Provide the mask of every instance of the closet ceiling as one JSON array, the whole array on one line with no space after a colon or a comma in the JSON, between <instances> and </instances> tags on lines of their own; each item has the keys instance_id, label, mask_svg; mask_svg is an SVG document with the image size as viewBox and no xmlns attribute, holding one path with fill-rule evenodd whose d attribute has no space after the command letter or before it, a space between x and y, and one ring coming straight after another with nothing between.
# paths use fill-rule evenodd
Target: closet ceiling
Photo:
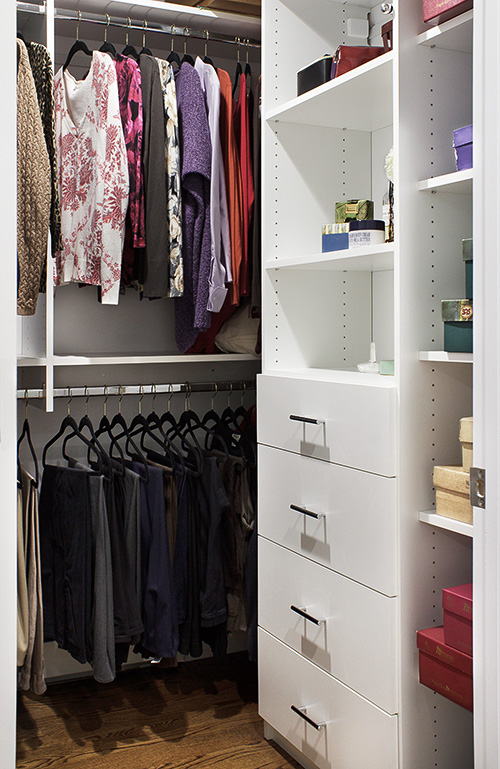
<instances>
[{"instance_id":1,"label":"closet ceiling","mask_svg":"<svg viewBox=\"0 0 500 769\"><path fill-rule=\"evenodd\" d=\"M260 17L261 13L261 0L176 0L180 4L193 7L208 8L212 10L222 11Z\"/></svg>"}]
</instances>

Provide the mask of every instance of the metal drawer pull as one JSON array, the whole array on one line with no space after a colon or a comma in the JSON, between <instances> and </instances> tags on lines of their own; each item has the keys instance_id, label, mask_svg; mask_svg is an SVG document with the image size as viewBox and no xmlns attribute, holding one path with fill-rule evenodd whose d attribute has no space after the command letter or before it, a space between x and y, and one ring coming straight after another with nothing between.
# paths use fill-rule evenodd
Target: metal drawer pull
<instances>
[{"instance_id":1,"label":"metal drawer pull","mask_svg":"<svg viewBox=\"0 0 500 769\"><path fill-rule=\"evenodd\" d=\"M316 618L309 614L305 609L305 607L301 608L291 604L290 609L307 620L318 626L327 620L324 618Z\"/></svg>"},{"instance_id":2,"label":"metal drawer pull","mask_svg":"<svg viewBox=\"0 0 500 769\"><path fill-rule=\"evenodd\" d=\"M315 729L319 731L326 726L326 722L322 722L318 723L314 722L311 718L307 716L305 712L306 708L305 707L299 708L292 704L291 706L291 710L301 717L304 720Z\"/></svg>"},{"instance_id":3,"label":"metal drawer pull","mask_svg":"<svg viewBox=\"0 0 500 769\"><path fill-rule=\"evenodd\" d=\"M325 420L323 419L318 419L307 417L300 416L296 415L290 415L289 418L290 420L302 422L310 424L317 424L315 425L325 424Z\"/></svg>"},{"instance_id":4,"label":"metal drawer pull","mask_svg":"<svg viewBox=\"0 0 500 769\"><path fill-rule=\"evenodd\" d=\"M317 520L323 519L325 517L325 513L317 513L309 510L303 507L298 506L290 503L290 509L300 513Z\"/></svg>"}]
</instances>

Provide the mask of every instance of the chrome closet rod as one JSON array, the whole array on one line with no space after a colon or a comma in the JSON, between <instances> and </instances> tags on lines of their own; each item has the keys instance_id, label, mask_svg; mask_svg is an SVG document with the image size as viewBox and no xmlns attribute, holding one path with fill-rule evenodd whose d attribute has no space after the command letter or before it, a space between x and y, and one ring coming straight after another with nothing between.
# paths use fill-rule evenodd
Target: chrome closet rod
<instances>
[{"instance_id":1,"label":"chrome closet rod","mask_svg":"<svg viewBox=\"0 0 500 769\"><path fill-rule=\"evenodd\" d=\"M76 15L63 12L55 9L55 20L77 21L105 26L121 28L127 31L136 30L149 33L153 32L186 38L192 38L204 40L206 42L220 42L234 45L238 45L242 48L260 48L261 44L257 39L235 37L219 33L213 33L208 30L209 34L207 39L206 30L184 27L179 27L175 25L161 24L157 22L149 22L146 18L147 24L147 28L142 24L134 23L128 24L127 19L116 18L110 17L109 21L96 15L82 13L81 18Z\"/></svg>"},{"instance_id":2,"label":"chrome closet rod","mask_svg":"<svg viewBox=\"0 0 500 769\"><path fill-rule=\"evenodd\" d=\"M54 397L89 397L96 396L101 397L108 396L172 394L176 392L182 392L190 394L197 392L205 392L215 394L224 391L255 390L255 380L224 380L224 381L171 383L163 384L93 386L87 387L83 386L58 388L54 388ZM40 399L45 398L45 390L28 388L17 390L17 399Z\"/></svg>"},{"instance_id":3,"label":"chrome closet rod","mask_svg":"<svg viewBox=\"0 0 500 769\"><path fill-rule=\"evenodd\" d=\"M18 11L20 11L40 15L45 14L46 10L45 5L39 4L35 4L24 2L19 1L21 0L16 0L16 6Z\"/></svg>"}]
</instances>

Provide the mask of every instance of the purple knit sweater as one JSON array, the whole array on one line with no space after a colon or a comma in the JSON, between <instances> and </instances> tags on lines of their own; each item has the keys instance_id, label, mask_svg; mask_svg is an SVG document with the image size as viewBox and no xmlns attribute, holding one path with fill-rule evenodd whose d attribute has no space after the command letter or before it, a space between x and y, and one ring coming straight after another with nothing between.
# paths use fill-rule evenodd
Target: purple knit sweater
<instances>
[{"instance_id":1,"label":"purple knit sweater","mask_svg":"<svg viewBox=\"0 0 500 769\"><path fill-rule=\"evenodd\" d=\"M188 350L195 342L199 332L210 328L211 314L207 309L211 255L210 208L211 146L208 120L204 97L198 73L189 63L184 62L176 76L176 88L181 156L182 218L184 281L184 296L175 299L176 341L180 353Z\"/></svg>"}]
</instances>

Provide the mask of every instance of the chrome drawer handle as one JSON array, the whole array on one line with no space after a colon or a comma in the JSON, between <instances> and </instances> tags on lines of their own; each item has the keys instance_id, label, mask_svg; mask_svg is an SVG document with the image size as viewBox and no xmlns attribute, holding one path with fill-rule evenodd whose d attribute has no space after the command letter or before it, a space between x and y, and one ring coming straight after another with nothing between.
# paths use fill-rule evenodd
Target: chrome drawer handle
<instances>
[{"instance_id":1,"label":"chrome drawer handle","mask_svg":"<svg viewBox=\"0 0 500 769\"><path fill-rule=\"evenodd\" d=\"M290 415L289 420L303 422L309 424L317 424L315 425L325 424L325 419L319 419L307 417L296 415Z\"/></svg>"},{"instance_id":2,"label":"chrome drawer handle","mask_svg":"<svg viewBox=\"0 0 500 769\"><path fill-rule=\"evenodd\" d=\"M325 518L325 513L317 513L309 510L303 507L298 506L290 503L290 509L312 518L319 520Z\"/></svg>"},{"instance_id":3,"label":"chrome drawer handle","mask_svg":"<svg viewBox=\"0 0 500 769\"><path fill-rule=\"evenodd\" d=\"M305 710L306 712L306 707L299 708L292 704L291 706L291 710L301 717L304 720L315 729L319 731L326 726L326 722L322 722L318 723L314 722L310 717L306 715Z\"/></svg>"},{"instance_id":4,"label":"chrome drawer handle","mask_svg":"<svg viewBox=\"0 0 500 769\"><path fill-rule=\"evenodd\" d=\"M302 617L309 621L318 626L326 622L326 618L316 618L309 614L304 608L298 607L294 605L290 605L290 609Z\"/></svg>"}]
</instances>

